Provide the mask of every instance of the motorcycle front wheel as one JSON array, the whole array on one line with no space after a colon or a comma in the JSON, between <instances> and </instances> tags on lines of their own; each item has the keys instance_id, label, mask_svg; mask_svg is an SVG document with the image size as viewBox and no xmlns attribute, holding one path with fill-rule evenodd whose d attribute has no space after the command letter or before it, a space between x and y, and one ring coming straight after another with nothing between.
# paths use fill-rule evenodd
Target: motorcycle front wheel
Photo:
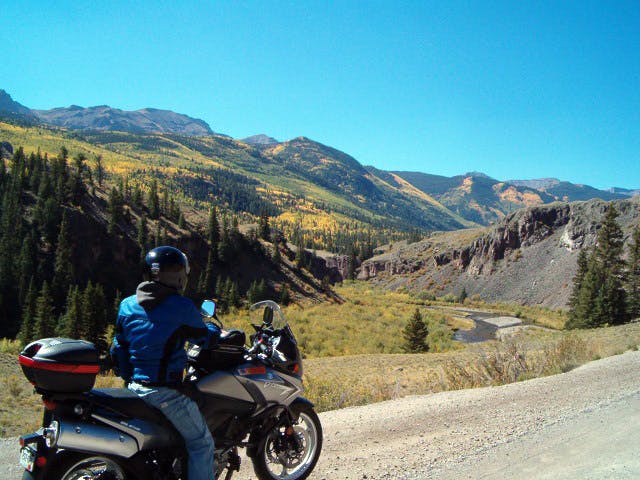
<instances>
[{"instance_id":1,"label":"motorcycle front wheel","mask_svg":"<svg viewBox=\"0 0 640 480\"><path fill-rule=\"evenodd\" d=\"M318 461L322 446L322 428L318 416L310 405L295 406L298 419L293 426L293 431L289 431L283 426L276 427L267 434L258 445L256 456L252 460L255 473L260 480L303 480L309 476Z\"/></svg>"},{"instance_id":2,"label":"motorcycle front wheel","mask_svg":"<svg viewBox=\"0 0 640 480\"><path fill-rule=\"evenodd\" d=\"M127 480L127 475L120 465L114 460L104 456L88 456L79 458L77 457L72 460L67 462L59 468L57 477L61 480Z\"/></svg>"}]
</instances>

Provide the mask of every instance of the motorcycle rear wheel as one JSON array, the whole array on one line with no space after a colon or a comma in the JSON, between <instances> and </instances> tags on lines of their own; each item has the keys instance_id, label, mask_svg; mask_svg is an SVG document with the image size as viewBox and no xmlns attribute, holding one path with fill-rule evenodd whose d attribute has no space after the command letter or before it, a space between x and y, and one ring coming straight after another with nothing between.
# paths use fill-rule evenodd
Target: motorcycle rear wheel
<instances>
[{"instance_id":1,"label":"motorcycle rear wheel","mask_svg":"<svg viewBox=\"0 0 640 480\"><path fill-rule=\"evenodd\" d=\"M114 460L105 456L85 456L83 457L76 457L66 462L58 468L57 479L64 480L129 480L123 468Z\"/></svg>"},{"instance_id":2,"label":"motorcycle rear wheel","mask_svg":"<svg viewBox=\"0 0 640 480\"><path fill-rule=\"evenodd\" d=\"M260 480L304 480L311 474L319 458L322 446L322 428L318 416L310 405L300 405L295 407L299 416L293 427L299 448L295 448L294 443L285 436L284 427L276 427L259 442L256 455L252 460L255 473Z\"/></svg>"}]
</instances>

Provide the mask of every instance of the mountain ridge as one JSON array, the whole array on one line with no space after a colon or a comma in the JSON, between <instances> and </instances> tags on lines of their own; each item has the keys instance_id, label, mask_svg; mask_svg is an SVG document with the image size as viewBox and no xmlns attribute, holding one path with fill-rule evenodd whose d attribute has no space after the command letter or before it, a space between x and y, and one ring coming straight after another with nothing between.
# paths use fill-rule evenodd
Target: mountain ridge
<instances>
[{"instance_id":1,"label":"mountain ridge","mask_svg":"<svg viewBox=\"0 0 640 480\"><path fill-rule=\"evenodd\" d=\"M267 189L281 190L310 200L314 204L365 222L380 225L389 224L401 229L444 230L495 223L517 209L559 201L587 200L593 198L608 200L627 198L635 191L605 191L552 178L544 179L500 181L478 171L450 177L419 172L387 171L363 165L351 155L303 136L281 142L262 133L240 140L214 133L206 122L166 110L149 108L133 111L126 111L104 105L86 108L76 105L48 110L32 110L12 100L8 93L1 91L0 96L6 111L24 119L27 114L47 124L68 129L75 136L101 147L121 153L136 152L134 161L126 161L132 166L144 161L154 165L174 165L178 157L182 165L191 161L189 150L200 154L203 162L240 170L245 174L262 182ZM118 135L117 132L127 132L132 135Z\"/></svg>"}]
</instances>

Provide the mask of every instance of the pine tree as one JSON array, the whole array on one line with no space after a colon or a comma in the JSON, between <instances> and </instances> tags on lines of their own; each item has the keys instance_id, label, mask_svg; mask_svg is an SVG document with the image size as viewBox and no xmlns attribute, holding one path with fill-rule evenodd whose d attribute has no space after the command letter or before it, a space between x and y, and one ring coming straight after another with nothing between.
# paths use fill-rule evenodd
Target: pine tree
<instances>
[{"instance_id":1,"label":"pine tree","mask_svg":"<svg viewBox=\"0 0 640 480\"><path fill-rule=\"evenodd\" d=\"M136 184L133 191L132 200L133 205L138 209L142 207L143 201L143 197L142 192L139 185L137 184Z\"/></svg>"},{"instance_id":2,"label":"pine tree","mask_svg":"<svg viewBox=\"0 0 640 480\"><path fill-rule=\"evenodd\" d=\"M215 292L215 285L211 282L213 282L214 266L214 250L210 249L208 255L207 259L207 263L203 274L201 283L198 288L199 292L204 296L208 296L210 292Z\"/></svg>"},{"instance_id":3,"label":"pine tree","mask_svg":"<svg viewBox=\"0 0 640 480\"><path fill-rule=\"evenodd\" d=\"M109 221L108 226L108 232L111 236L116 232L116 227L121 220L123 215L123 199L120 192L116 187L112 187L109 197L108 204Z\"/></svg>"},{"instance_id":4,"label":"pine tree","mask_svg":"<svg viewBox=\"0 0 640 480\"><path fill-rule=\"evenodd\" d=\"M251 305L257 302L257 281L253 281L250 285L249 289L248 289L246 294L248 303Z\"/></svg>"},{"instance_id":5,"label":"pine tree","mask_svg":"<svg viewBox=\"0 0 640 480\"><path fill-rule=\"evenodd\" d=\"M140 247L141 251L141 257L143 258L146 253L148 246L148 229L146 216L142 213L138 221L137 236L137 241Z\"/></svg>"},{"instance_id":6,"label":"pine tree","mask_svg":"<svg viewBox=\"0 0 640 480\"><path fill-rule=\"evenodd\" d=\"M465 287L463 287L463 289L458 298L458 303L459 303L463 304L468 296L468 294Z\"/></svg>"},{"instance_id":7,"label":"pine tree","mask_svg":"<svg viewBox=\"0 0 640 480\"><path fill-rule=\"evenodd\" d=\"M19 301L20 305L23 305L31 279L37 274L37 245L35 237L35 233L33 229L31 230L23 242L18 260L18 279Z\"/></svg>"},{"instance_id":8,"label":"pine tree","mask_svg":"<svg viewBox=\"0 0 640 480\"><path fill-rule=\"evenodd\" d=\"M81 307L83 324L81 329L86 340L93 342L100 351L106 351L106 346L103 338L107 326L106 305L103 289L101 285L88 282L87 286L82 294Z\"/></svg>"},{"instance_id":9,"label":"pine tree","mask_svg":"<svg viewBox=\"0 0 640 480\"><path fill-rule=\"evenodd\" d=\"M66 310L58 327L56 333L58 336L70 338L76 338L82 334L81 327L84 324L82 314L81 297L78 286L73 285L69 287L66 304Z\"/></svg>"},{"instance_id":10,"label":"pine tree","mask_svg":"<svg viewBox=\"0 0 640 480\"><path fill-rule=\"evenodd\" d=\"M207 235L209 246L212 251L217 252L217 248L221 238L220 231L220 225L218 219L217 208L213 205L210 212L207 230Z\"/></svg>"},{"instance_id":11,"label":"pine tree","mask_svg":"<svg viewBox=\"0 0 640 480\"><path fill-rule=\"evenodd\" d=\"M23 345L28 344L33 338L33 333L35 325L35 320L37 300L37 294L38 294L33 276L30 280L29 285L23 306L21 326L17 338Z\"/></svg>"},{"instance_id":12,"label":"pine tree","mask_svg":"<svg viewBox=\"0 0 640 480\"><path fill-rule=\"evenodd\" d=\"M154 179L151 184L147 200L147 204L149 209L149 214L150 218L154 219L158 219L160 215L160 203L158 195L158 184L156 179Z\"/></svg>"},{"instance_id":13,"label":"pine tree","mask_svg":"<svg viewBox=\"0 0 640 480\"><path fill-rule=\"evenodd\" d=\"M260 214L259 220L258 235L263 239L270 242L270 237L271 231L269 223L269 217L267 209L263 208Z\"/></svg>"},{"instance_id":14,"label":"pine tree","mask_svg":"<svg viewBox=\"0 0 640 480\"><path fill-rule=\"evenodd\" d=\"M282 286L280 294L279 303L283 305L287 305L291 302L291 298L288 287L286 283L283 283Z\"/></svg>"},{"instance_id":15,"label":"pine tree","mask_svg":"<svg viewBox=\"0 0 640 480\"><path fill-rule=\"evenodd\" d=\"M102 156L100 155L96 155L94 159L96 181L101 188L105 177L105 170L103 165Z\"/></svg>"},{"instance_id":16,"label":"pine tree","mask_svg":"<svg viewBox=\"0 0 640 480\"><path fill-rule=\"evenodd\" d=\"M428 329L426 324L419 309L417 307L410 320L403 330L403 335L405 342L403 348L406 353L416 353L427 352L429 349L427 342Z\"/></svg>"},{"instance_id":17,"label":"pine tree","mask_svg":"<svg viewBox=\"0 0 640 480\"><path fill-rule=\"evenodd\" d=\"M52 293L54 300L54 304L57 308L61 308L68 291L69 286L73 283L74 279L73 265L71 253L71 246L69 236L69 227L68 223L67 212L64 211L57 241L53 280L52 283Z\"/></svg>"},{"instance_id":18,"label":"pine tree","mask_svg":"<svg viewBox=\"0 0 640 480\"><path fill-rule=\"evenodd\" d=\"M33 339L49 338L55 335L56 325L56 319L54 315L54 308L53 299L46 280L43 284L36 302L35 315L35 320L32 335Z\"/></svg>"},{"instance_id":19,"label":"pine tree","mask_svg":"<svg viewBox=\"0 0 640 480\"><path fill-rule=\"evenodd\" d=\"M582 287L583 282L588 269L589 257L587 249L581 249L578 254L577 263L577 270L575 275L573 279L573 289L569 301L570 310L573 311L576 307L577 309L579 293Z\"/></svg>"},{"instance_id":20,"label":"pine tree","mask_svg":"<svg viewBox=\"0 0 640 480\"><path fill-rule=\"evenodd\" d=\"M578 270L574 283L574 290L570 299L570 317L566 328L594 328L609 324L621 324L627 319L626 293L624 289L625 277L625 264L622 259L623 247L623 233L616 220L618 214L613 204L609 204L602 227L598 233L596 246L588 259L586 253L578 259Z\"/></svg>"},{"instance_id":21,"label":"pine tree","mask_svg":"<svg viewBox=\"0 0 640 480\"><path fill-rule=\"evenodd\" d=\"M614 205L610 204L605 215L605 219L602 227L598 233L598 238L594 254L603 279L596 304L596 312L598 317L595 322L599 325L623 323L626 319L627 308L626 303L626 293L624 289L625 271L625 264L622 258L623 254L623 233L616 220L618 213Z\"/></svg>"},{"instance_id":22,"label":"pine tree","mask_svg":"<svg viewBox=\"0 0 640 480\"><path fill-rule=\"evenodd\" d=\"M70 176L68 182L68 187L67 189L70 195L71 200L74 205L79 205L86 190L83 180L87 167L85 163L86 157L84 154L80 153L74 157L74 171Z\"/></svg>"},{"instance_id":23,"label":"pine tree","mask_svg":"<svg viewBox=\"0 0 640 480\"><path fill-rule=\"evenodd\" d=\"M628 302L629 316L633 319L640 317L640 224L633 230L632 239L629 248L628 273L627 280Z\"/></svg>"}]
</instances>

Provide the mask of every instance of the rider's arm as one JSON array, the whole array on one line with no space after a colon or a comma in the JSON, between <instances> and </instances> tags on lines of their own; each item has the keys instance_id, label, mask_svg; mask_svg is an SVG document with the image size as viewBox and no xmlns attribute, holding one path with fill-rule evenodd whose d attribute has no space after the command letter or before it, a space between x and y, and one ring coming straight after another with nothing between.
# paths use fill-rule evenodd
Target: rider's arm
<instances>
[{"instance_id":1,"label":"rider's arm","mask_svg":"<svg viewBox=\"0 0 640 480\"><path fill-rule=\"evenodd\" d=\"M214 345L218 341L220 334L220 330L218 326L209 322L205 323L198 309L192 303L188 308L188 313L184 317L185 330L188 334L186 337L190 343L193 343L201 346L208 345Z\"/></svg>"},{"instance_id":2,"label":"rider's arm","mask_svg":"<svg viewBox=\"0 0 640 480\"><path fill-rule=\"evenodd\" d=\"M131 378L133 370L130 360L129 345L125 338L122 322L124 318L119 314L116 324L116 331L110 351L114 366L115 373L126 381L127 383Z\"/></svg>"}]
</instances>

